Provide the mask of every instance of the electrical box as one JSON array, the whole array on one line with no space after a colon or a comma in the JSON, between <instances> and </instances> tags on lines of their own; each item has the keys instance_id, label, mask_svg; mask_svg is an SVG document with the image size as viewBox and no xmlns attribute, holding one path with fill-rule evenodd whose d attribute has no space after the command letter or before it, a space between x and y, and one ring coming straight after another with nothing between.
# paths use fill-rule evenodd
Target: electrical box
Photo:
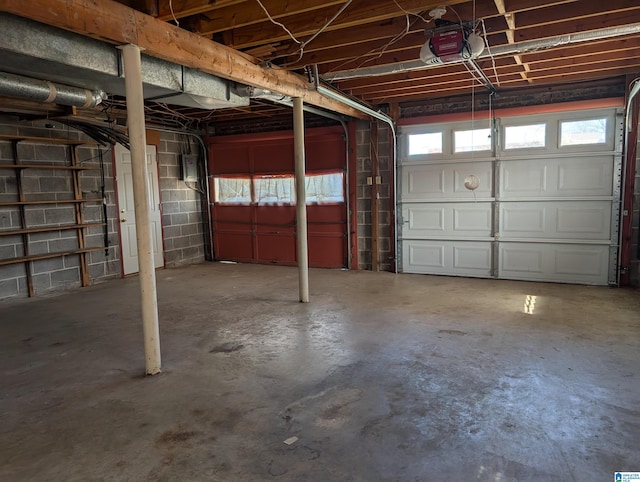
<instances>
[{"instance_id":1,"label":"electrical box","mask_svg":"<svg viewBox=\"0 0 640 482\"><path fill-rule=\"evenodd\" d=\"M181 157L182 167L181 172L182 176L182 180L189 182L196 182L199 180L198 169L198 156L193 154L182 154Z\"/></svg>"}]
</instances>

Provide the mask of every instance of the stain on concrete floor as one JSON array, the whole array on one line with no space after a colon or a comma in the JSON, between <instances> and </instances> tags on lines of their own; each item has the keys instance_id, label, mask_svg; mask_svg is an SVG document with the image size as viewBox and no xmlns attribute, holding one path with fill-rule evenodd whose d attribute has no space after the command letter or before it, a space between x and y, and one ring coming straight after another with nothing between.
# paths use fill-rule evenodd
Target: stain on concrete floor
<instances>
[{"instance_id":1,"label":"stain on concrete floor","mask_svg":"<svg viewBox=\"0 0 640 482\"><path fill-rule=\"evenodd\" d=\"M620 289L361 272L311 270L311 304L298 304L296 269L247 265L205 264L158 272L163 374L149 378L140 377L144 364L135 277L52 297L0 304L0 480L327 481L422 481L439 480L522 481L609 480L615 470L637 470L640 435L640 388L637 371L640 354L639 293ZM538 297L533 315L522 312L528 294ZM283 442L293 436L299 439L289 446Z\"/></svg>"}]
</instances>

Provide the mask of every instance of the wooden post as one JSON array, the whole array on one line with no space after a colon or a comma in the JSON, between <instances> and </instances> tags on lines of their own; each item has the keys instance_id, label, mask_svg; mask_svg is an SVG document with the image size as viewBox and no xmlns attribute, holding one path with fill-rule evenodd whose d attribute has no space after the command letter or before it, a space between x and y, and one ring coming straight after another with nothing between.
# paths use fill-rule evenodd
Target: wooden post
<instances>
[{"instance_id":1,"label":"wooden post","mask_svg":"<svg viewBox=\"0 0 640 482\"><path fill-rule=\"evenodd\" d=\"M294 131L295 170L296 202L297 240L297 251L299 278L299 289L300 301L305 303L309 302L309 280L308 257L307 221L306 202L305 171L304 113L303 108L303 102L301 98L293 98Z\"/></svg>"},{"instance_id":2,"label":"wooden post","mask_svg":"<svg viewBox=\"0 0 640 482\"><path fill-rule=\"evenodd\" d=\"M147 375L155 375L161 372L161 361L155 272L150 215L148 179L149 175L146 157L146 142L140 47L133 45L120 46L123 54L128 122L132 170L138 256L145 357Z\"/></svg>"}]
</instances>

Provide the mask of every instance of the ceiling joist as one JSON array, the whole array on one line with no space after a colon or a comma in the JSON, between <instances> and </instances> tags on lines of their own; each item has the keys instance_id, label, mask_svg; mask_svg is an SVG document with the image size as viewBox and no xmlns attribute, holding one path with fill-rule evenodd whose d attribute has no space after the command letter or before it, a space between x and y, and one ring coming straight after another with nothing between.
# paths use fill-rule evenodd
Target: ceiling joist
<instances>
[{"instance_id":1,"label":"ceiling joist","mask_svg":"<svg viewBox=\"0 0 640 482\"><path fill-rule=\"evenodd\" d=\"M361 112L332 99L326 98L314 90L303 76L285 70L261 67L256 59L240 52L110 0L98 2L87 0L34 0L27 2L20 0L0 0L1 10L56 27L115 44L132 44L141 47L148 55L206 72L230 80L262 88L288 96L301 98L304 102L352 117L366 118Z\"/></svg>"}]
</instances>

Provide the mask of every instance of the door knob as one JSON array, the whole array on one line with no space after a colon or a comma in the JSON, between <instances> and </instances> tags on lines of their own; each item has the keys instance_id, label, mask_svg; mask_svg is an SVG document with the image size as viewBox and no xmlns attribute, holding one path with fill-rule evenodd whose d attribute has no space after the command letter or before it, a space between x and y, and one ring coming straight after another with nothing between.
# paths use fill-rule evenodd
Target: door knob
<instances>
[{"instance_id":1,"label":"door knob","mask_svg":"<svg viewBox=\"0 0 640 482\"><path fill-rule=\"evenodd\" d=\"M122 219L121 217L121 222L124 223L128 220L127 219L123 217Z\"/></svg>"}]
</instances>

